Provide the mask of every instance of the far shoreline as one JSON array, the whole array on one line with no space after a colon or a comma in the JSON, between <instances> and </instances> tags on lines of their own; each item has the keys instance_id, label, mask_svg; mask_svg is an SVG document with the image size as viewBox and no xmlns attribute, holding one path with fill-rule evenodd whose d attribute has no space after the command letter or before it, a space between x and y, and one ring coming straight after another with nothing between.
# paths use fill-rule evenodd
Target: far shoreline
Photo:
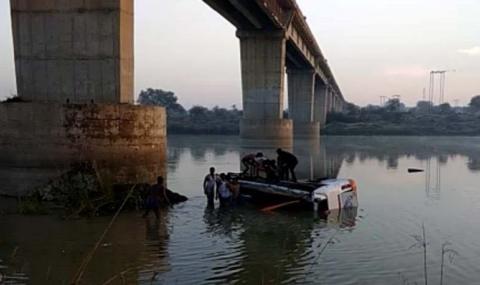
<instances>
[{"instance_id":1,"label":"far shoreline","mask_svg":"<svg viewBox=\"0 0 480 285\"><path fill-rule=\"evenodd\" d=\"M358 133L352 134L323 134L321 131L320 137L443 137L447 138L452 137L480 137L480 134L362 134ZM168 132L166 136L213 136L218 137L220 136L237 137L241 138L239 134L232 134L202 133L182 133Z\"/></svg>"}]
</instances>

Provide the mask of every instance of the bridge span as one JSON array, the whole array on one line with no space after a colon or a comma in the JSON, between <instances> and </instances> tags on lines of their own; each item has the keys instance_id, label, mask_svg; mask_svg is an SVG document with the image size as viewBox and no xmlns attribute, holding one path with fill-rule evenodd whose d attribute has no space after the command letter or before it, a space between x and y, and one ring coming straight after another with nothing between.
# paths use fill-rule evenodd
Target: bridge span
<instances>
[{"instance_id":1,"label":"bridge span","mask_svg":"<svg viewBox=\"0 0 480 285\"><path fill-rule=\"evenodd\" d=\"M267 137L272 138L287 138L292 136L309 137L320 137L320 126L325 124L327 113L334 111L341 111L345 104L345 100L332 72L309 27L302 12L295 0L202 0L220 14L237 28L236 34L240 41L244 116L241 125L241 136L247 138ZM285 81L285 69L288 75L289 119L283 118L283 113Z\"/></svg>"},{"instance_id":2,"label":"bridge span","mask_svg":"<svg viewBox=\"0 0 480 285\"><path fill-rule=\"evenodd\" d=\"M18 95L25 101L47 104L53 103L62 104L110 104L120 108L133 103L134 55L134 0L10 0ZM240 39L244 117L241 123L241 136L247 138L291 138L293 134L305 137L319 137L320 127L324 123L328 112L341 110L345 101L328 64L295 0L202 0L217 11L237 28L236 36ZM283 117L285 73L288 72L289 110L289 120Z\"/></svg>"}]
</instances>

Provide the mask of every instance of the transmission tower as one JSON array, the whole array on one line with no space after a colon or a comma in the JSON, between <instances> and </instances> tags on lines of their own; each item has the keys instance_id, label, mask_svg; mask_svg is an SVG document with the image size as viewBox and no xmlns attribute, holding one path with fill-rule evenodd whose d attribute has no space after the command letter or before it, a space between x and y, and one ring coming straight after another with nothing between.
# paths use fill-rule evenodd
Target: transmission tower
<instances>
[{"instance_id":1,"label":"transmission tower","mask_svg":"<svg viewBox=\"0 0 480 285\"><path fill-rule=\"evenodd\" d=\"M387 100L388 97L386 96L380 96L380 106L384 106L386 104Z\"/></svg>"},{"instance_id":2,"label":"transmission tower","mask_svg":"<svg viewBox=\"0 0 480 285\"><path fill-rule=\"evenodd\" d=\"M429 98L429 102L433 105L434 105L435 95L435 80L438 75L439 82L438 87L439 88L438 95L438 104L443 104L445 100L445 91L446 73L451 72L455 72L455 70L439 70L437 71L431 71L430 74Z\"/></svg>"}]
</instances>

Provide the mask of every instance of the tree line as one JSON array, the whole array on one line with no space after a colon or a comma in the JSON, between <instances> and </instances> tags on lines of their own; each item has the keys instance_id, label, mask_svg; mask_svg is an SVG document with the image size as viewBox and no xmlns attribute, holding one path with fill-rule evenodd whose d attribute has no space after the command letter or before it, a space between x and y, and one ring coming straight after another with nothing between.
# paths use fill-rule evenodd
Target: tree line
<instances>
[{"instance_id":1,"label":"tree line","mask_svg":"<svg viewBox=\"0 0 480 285\"><path fill-rule=\"evenodd\" d=\"M449 103L445 103L438 105L434 105L430 102L426 101L419 101L415 107L407 107L397 99L391 99L386 102L384 106L372 105L361 107L349 103L343 112L329 114L327 118L327 124L323 132L324 134L339 135L463 135L467 136L480 135L480 95L471 98L469 105L460 107L452 107Z\"/></svg>"},{"instance_id":2,"label":"tree line","mask_svg":"<svg viewBox=\"0 0 480 285\"><path fill-rule=\"evenodd\" d=\"M469 136L480 135L480 95L471 98L469 105L461 107L453 107L447 103L435 105L427 101L419 101L415 107L407 107L398 99L391 99L382 106L372 105L361 107L348 102L346 107L341 113L330 113L327 118L327 123L321 134L338 135L464 135ZM177 134L226 134L235 135L239 134L239 124L242 117L242 111L237 109L234 104L230 109L218 107L209 108L202 106L194 106L187 110L179 103L176 95L170 91L149 88L139 93L138 104L145 105L162 106L166 108L168 117L167 122L168 133ZM288 117L287 110L284 117Z\"/></svg>"},{"instance_id":3,"label":"tree line","mask_svg":"<svg viewBox=\"0 0 480 285\"><path fill-rule=\"evenodd\" d=\"M239 134L239 125L242 115L242 111L238 110L235 105L228 109L216 106L210 109L203 106L194 106L187 110L182 105L178 103L178 97L172 92L159 89L145 89L139 94L138 103L142 105L162 106L166 108L167 114L167 129L169 133L178 134L229 134L234 135Z\"/></svg>"}]
</instances>

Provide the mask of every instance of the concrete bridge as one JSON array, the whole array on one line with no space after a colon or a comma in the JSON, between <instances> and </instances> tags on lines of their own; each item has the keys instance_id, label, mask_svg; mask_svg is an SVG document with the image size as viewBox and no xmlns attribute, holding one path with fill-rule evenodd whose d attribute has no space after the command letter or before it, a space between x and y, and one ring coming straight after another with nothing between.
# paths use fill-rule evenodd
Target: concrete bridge
<instances>
[{"instance_id":1,"label":"concrete bridge","mask_svg":"<svg viewBox=\"0 0 480 285\"><path fill-rule=\"evenodd\" d=\"M341 111L345 103L344 98L330 68L315 39L302 13L295 0L203 0L210 6L219 13L237 28L237 36L240 40L242 74L244 118L241 124L241 137L252 138L266 137L275 138L287 138L293 134L302 137L320 137L320 126L325 123L327 113L333 111ZM287 70L290 120L283 118L283 111L285 71Z\"/></svg>"},{"instance_id":2,"label":"concrete bridge","mask_svg":"<svg viewBox=\"0 0 480 285\"><path fill-rule=\"evenodd\" d=\"M134 21L134 0L10 0L11 8L18 95L26 101L42 104L56 103L61 104L107 104L121 106L133 103L134 45L133 25ZM319 137L320 125L325 123L326 114L330 111L341 110L344 103L343 96L327 63L295 0L203 0L238 28L237 35L240 39L243 92L244 117L241 124L241 135L246 138L291 138L293 134L306 137ZM285 70L288 74L290 120L283 118Z\"/></svg>"}]
</instances>

